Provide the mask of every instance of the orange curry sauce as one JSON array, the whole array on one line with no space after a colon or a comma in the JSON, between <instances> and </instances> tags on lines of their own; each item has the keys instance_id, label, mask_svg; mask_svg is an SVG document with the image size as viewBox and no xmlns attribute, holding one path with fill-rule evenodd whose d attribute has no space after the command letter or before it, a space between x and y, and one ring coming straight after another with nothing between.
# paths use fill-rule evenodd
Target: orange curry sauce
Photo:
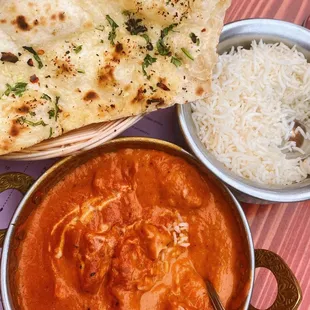
<instances>
[{"instance_id":1,"label":"orange curry sauce","mask_svg":"<svg viewBox=\"0 0 310 310\"><path fill-rule=\"evenodd\" d=\"M215 286L226 309L237 309L242 306L248 292L249 260L240 227L222 193L211 181L201 176L197 169L182 159L162 152L149 150L125 149L117 152L101 155L89 161L69 174L52 189L20 229L26 231L25 238L17 250L18 268L11 280L17 293L16 301L20 309L35 310L69 309L102 310L106 309L143 310L153 310L212 309L203 279L208 278Z\"/></svg>"}]
</instances>

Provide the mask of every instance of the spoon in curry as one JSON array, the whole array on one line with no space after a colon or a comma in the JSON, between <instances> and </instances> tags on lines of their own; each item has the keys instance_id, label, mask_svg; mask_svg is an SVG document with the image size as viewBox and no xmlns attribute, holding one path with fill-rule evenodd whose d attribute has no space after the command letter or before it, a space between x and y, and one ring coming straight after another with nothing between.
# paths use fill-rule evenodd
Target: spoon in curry
<instances>
[{"instance_id":1,"label":"spoon in curry","mask_svg":"<svg viewBox=\"0 0 310 310\"><path fill-rule=\"evenodd\" d=\"M204 282L206 282L206 285L209 296L212 304L215 310L225 310L216 291L214 287L211 282L208 279Z\"/></svg>"}]
</instances>

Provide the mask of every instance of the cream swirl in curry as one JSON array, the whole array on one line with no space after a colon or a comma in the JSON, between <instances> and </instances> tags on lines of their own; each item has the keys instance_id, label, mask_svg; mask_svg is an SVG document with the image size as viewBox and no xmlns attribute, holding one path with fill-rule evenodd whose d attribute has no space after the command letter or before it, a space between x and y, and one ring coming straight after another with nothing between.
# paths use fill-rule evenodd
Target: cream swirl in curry
<instances>
[{"instance_id":1,"label":"cream swirl in curry","mask_svg":"<svg viewBox=\"0 0 310 310\"><path fill-rule=\"evenodd\" d=\"M30 216L20 230L27 232L17 252L18 270L12 279L17 291L16 302L20 309L83 309L87 310L122 309L160 310L212 309L205 286L206 277L213 282L227 310L238 309L244 302L248 287L249 265L239 227L225 198L215 185L184 160L159 151L134 149L127 149L112 153L100 155L71 172L51 190L35 212Z\"/></svg>"}]
</instances>

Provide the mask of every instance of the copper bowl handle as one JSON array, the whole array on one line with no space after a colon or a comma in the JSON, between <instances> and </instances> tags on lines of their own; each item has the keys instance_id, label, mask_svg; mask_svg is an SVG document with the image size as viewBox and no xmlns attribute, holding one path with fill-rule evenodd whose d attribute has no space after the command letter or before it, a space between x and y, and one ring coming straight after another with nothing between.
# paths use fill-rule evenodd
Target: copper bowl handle
<instances>
[{"instance_id":1,"label":"copper bowl handle","mask_svg":"<svg viewBox=\"0 0 310 310\"><path fill-rule=\"evenodd\" d=\"M0 175L0 193L6 191L4 190L12 189L16 189L22 193L23 194L25 194L34 182L34 179L30 176L26 174L17 172L12 172L14 173L5 173ZM0 248L2 248L6 232L6 229L0 229Z\"/></svg>"},{"instance_id":2,"label":"copper bowl handle","mask_svg":"<svg viewBox=\"0 0 310 310\"><path fill-rule=\"evenodd\" d=\"M278 291L275 302L266 310L296 310L301 302L302 298L302 293L301 289L297 280L288 266L280 256L270 251L262 249L255 249L255 267L263 267L271 271L275 277L278 285ZM250 304L249 309L252 310L259 310L254 307Z\"/></svg>"}]
</instances>

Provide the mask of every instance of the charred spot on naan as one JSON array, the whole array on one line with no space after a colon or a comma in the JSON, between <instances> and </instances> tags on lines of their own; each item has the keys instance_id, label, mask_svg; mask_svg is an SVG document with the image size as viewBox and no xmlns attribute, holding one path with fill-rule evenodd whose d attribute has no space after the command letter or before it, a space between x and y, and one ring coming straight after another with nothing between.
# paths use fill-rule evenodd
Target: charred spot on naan
<instances>
[{"instance_id":1,"label":"charred spot on naan","mask_svg":"<svg viewBox=\"0 0 310 310\"><path fill-rule=\"evenodd\" d=\"M118 54L122 52L123 50L123 45L121 43L117 43L115 47L115 52Z\"/></svg>"},{"instance_id":2,"label":"charred spot on naan","mask_svg":"<svg viewBox=\"0 0 310 310\"><path fill-rule=\"evenodd\" d=\"M114 77L115 66L110 64L108 64L103 67L99 69L98 74L98 84L100 88L105 88L109 86L115 86L116 84L115 75Z\"/></svg>"},{"instance_id":3,"label":"charred spot on naan","mask_svg":"<svg viewBox=\"0 0 310 310\"><path fill-rule=\"evenodd\" d=\"M64 21L66 19L65 12L60 12L58 15L60 21Z\"/></svg>"},{"instance_id":4,"label":"charred spot on naan","mask_svg":"<svg viewBox=\"0 0 310 310\"><path fill-rule=\"evenodd\" d=\"M122 44L118 42L115 46L114 50L111 55L112 55L111 62L115 63L116 64L120 63L120 58L121 60L122 56L125 56L126 54L126 52L125 52L123 44Z\"/></svg>"},{"instance_id":5,"label":"charred spot on naan","mask_svg":"<svg viewBox=\"0 0 310 310\"><path fill-rule=\"evenodd\" d=\"M15 97L15 99L8 108L10 115L15 115L16 117L17 118L21 116L25 116L26 114L35 115L35 111L38 107L46 105L47 101L46 99L42 97L42 93L36 91L32 91L28 93L26 93L21 97ZM59 112L61 112L60 110L59 108ZM48 102L50 102L49 99Z\"/></svg>"},{"instance_id":6,"label":"charred spot on naan","mask_svg":"<svg viewBox=\"0 0 310 310\"><path fill-rule=\"evenodd\" d=\"M23 31L27 31L31 30L31 27L27 21L25 16L21 15L17 16L15 20L12 21L13 24L16 24L18 29Z\"/></svg>"},{"instance_id":7,"label":"charred spot on naan","mask_svg":"<svg viewBox=\"0 0 310 310\"><path fill-rule=\"evenodd\" d=\"M70 58L66 57L63 59L59 59L57 56L53 61L53 63L56 68L56 76L74 76L77 72L74 65L71 63Z\"/></svg>"},{"instance_id":8,"label":"charred spot on naan","mask_svg":"<svg viewBox=\"0 0 310 310\"><path fill-rule=\"evenodd\" d=\"M7 23L7 20L5 19L0 19L0 23L3 24Z\"/></svg>"},{"instance_id":9,"label":"charred spot on naan","mask_svg":"<svg viewBox=\"0 0 310 310\"><path fill-rule=\"evenodd\" d=\"M0 60L4 62L8 62L15 63L19 60L18 57L14 54L10 52L1 52L1 56Z\"/></svg>"},{"instance_id":10,"label":"charred spot on naan","mask_svg":"<svg viewBox=\"0 0 310 310\"><path fill-rule=\"evenodd\" d=\"M9 134L11 137L15 137L18 136L19 133L21 128L20 127L19 123L18 125L14 120L14 123L13 121L10 129Z\"/></svg>"},{"instance_id":11,"label":"charred spot on naan","mask_svg":"<svg viewBox=\"0 0 310 310\"><path fill-rule=\"evenodd\" d=\"M83 98L84 101L92 101L100 98L98 94L94 91L91 90L87 92L86 93Z\"/></svg>"},{"instance_id":12,"label":"charred spot on naan","mask_svg":"<svg viewBox=\"0 0 310 310\"><path fill-rule=\"evenodd\" d=\"M102 90L113 89L113 91L116 91L116 89L119 89L119 82L116 80L115 75L115 70L116 66L120 63L121 56L122 57L127 54L126 53L122 44L118 42L115 46L114 50L110 55L110 61L108 61L106 65L98 69L97 78L98 87ZM130 87L130 85L125 85L124 87L124 91L128 91Z\"/></svg>"},{"instance_id":13,"label":"charred spot on naan","mask_svg":"<svg viewBox=\"0 0 310 310\"><path fill-rule=\"evenodd\" d=\"M122 44L118 42L115 47L115 49L112 55L112 61L117 62L119 62L119 59L122 57L120 56L125 56L126 54L126 52L125 52L123 44Z\"/></svg>"},{"instance_id":14,"label":"charred spot on naan","mask_svg":"<svg viewBox=\"0 0 310 310\"><path fill-rule=\"evenodd\" d=\"M15 108L15 112L19 114L25 114L29 113L30 109L30 107L26 104L25 103L23 104L19 107Z\"/></svg>"},{"instance_id":15,"label":"charred spot on naan","mask_svg":"<svg viewBox=\"0 0 310 310\"><path fill-rule=\"evenodd\" d=\"M17 120L18 119L15 119L11 121L11 125L9 131L9 137L11 138L15 138L19 136L22 132L22 131L26 130L27 127L22 126Z\"/></svg>"},{"instance_id":16,"label":"charred spot on naan","mask_svg":"<svg viewBox=\"0 0 310 310\"><path fill-rule=\"evenodd\" d=\"M165 100L163 98L157 97L153 97L149 99L145 102L147 102L147 106L154 105L156 105L156 108L160 108L165 106Z\"/></svg>"},{"instance_id":17,"label":"charred spot on naan","mask_svg":"<svg viewBox=\"0 0 310 310\"><path fill-rule=\"evenodd\" d=\"M34 74L32 75L31 75L29 79L31 83L36 84L34 83L39 83L39 78Z\"/></svg>"},{"instance_id":18,"label":"charred spot on naan","mask_svg":"<svg viewBox=\"0 0 310 310\"><path fill-rule=\"evenodd\" d=\"M143 87L140 87L138 90L136 95L131 102L133 103L137 103L143 101L145 99L145 95L146 91Z\"/></svg>"},{"instance_id":19,"label":"charred spot on naan","mask_svg":"<svg viewBox=\"0 0 310 310\"><path fill-rule=\"evenodd\" d=\"M165 91L170 91L170 88L166 85L168 84L166 80L166 78L159 78L159 81L156 86Z\"/></svg>"},{"instance_id":20,"label":"charred spot on naan","mask_svg":"<svg viewBox=\"0 0 310 310\"><path fill-rule=\"evenodd\" d=\"M35 66L34 65L32 58L29 58L27 62L27 64L31 67Z\"/></svg>"},{"instance_id":21,"label":"charred spot on naan","mask_svg":"<svg viewBox=\"0 0 310 310\"><path fill-rule=\"evenodd\" d=\"M203 87L199 86L196 88L196 95L198 96L202 96L204 92L204 91Z\"/></svg>"}]
</instances>

